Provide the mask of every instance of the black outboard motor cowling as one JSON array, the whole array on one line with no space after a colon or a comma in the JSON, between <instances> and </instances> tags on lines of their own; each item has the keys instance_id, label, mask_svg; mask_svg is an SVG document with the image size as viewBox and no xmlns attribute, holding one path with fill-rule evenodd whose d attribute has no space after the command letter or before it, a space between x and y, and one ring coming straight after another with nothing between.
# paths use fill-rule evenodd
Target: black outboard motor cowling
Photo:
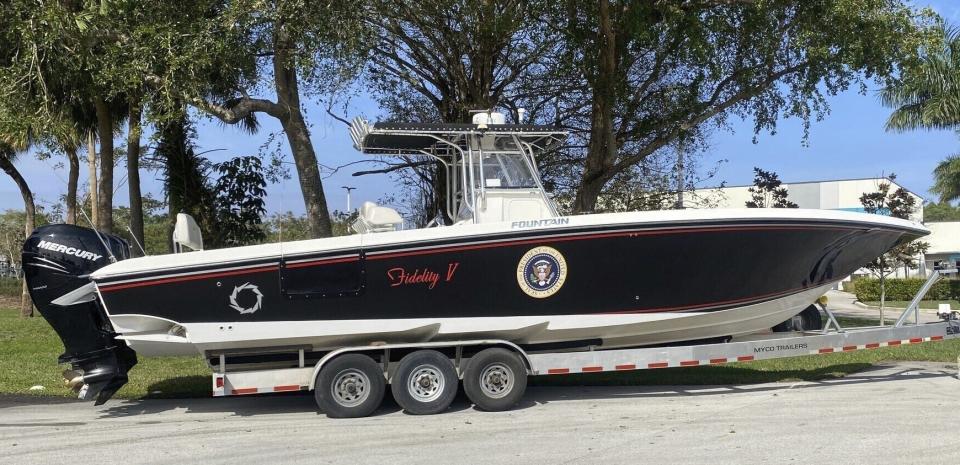
<instances>
[{"instance_id":1,"label":"black outboard motor cowling","mask_svg":"<svg viewBox=\"0 0 960 465\"><path fill-rule=\"evenodd\" d=\"M80 398L86 400L96 398L96 405L102 404L127 382L127 373L137 362L136 353L121 340L116 339L116 334L93 289L89 274L117 260L129 258L129 246L123 238L72 225L57 224L38 227L23 245L22 264L30 295L41 314L54 329L64 344L65 351L59 358L59 363L69 363L82 377L83 385L80 391ZM69 293L74 293L67 298L57 301Z\"/></svg>"}]
</instances>

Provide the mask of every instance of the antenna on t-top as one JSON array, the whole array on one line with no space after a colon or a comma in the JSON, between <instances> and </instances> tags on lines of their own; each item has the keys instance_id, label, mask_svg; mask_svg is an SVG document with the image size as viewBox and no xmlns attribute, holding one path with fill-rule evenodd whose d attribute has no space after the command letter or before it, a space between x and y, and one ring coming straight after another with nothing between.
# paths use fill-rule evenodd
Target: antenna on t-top
<instances>
[{"instance_id":1,"label":"antenna on t-top","mask_svg":"<svg viewBox=\"0 0 960 465\"><path fill-rule=\"evenodd\" d=\"M148 256L147 255L143 246L139 241L136 236L133 232L130 226L125 227L130 234L130 235L133 239L135 243L141 251L142 255L144 256Z\"/></svg>"}]
</instances>

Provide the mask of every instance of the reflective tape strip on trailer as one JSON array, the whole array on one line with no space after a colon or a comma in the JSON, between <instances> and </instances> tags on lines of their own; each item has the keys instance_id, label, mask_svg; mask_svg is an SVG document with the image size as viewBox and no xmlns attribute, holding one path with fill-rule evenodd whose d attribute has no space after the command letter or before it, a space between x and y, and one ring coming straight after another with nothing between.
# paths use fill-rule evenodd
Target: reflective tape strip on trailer
<instances>
[{"instance_id":1,"label":"reflective tape strip on trailer","mask_svg":"<svg viewBox=\"0 0 960 465\"><path fill-rule=\"evenodd\" d=\"M681 367L722 364L727 363L753 361L754 356L739 356L739 357L703 360L683 360L673 363L666 361L646 363L646 369L654 369L674 367ZM594 365L571 369L572 368L550 368L546 370L546 374L558 374L581 373L608 371L628 371L644 369L644 365L632 364L617 364L611 368L607 368L601 365Z\"/></svg>"},{"instance_id":2,"label":"reflective tape strip on trailer","mask_svg":"<svg viewBox=\"0 0 960 465\"><path fill-rule=\"evenodd\" d=\"M284 392L303 391L308 390L309 386L291 385L280 385L282 386L262 387L232 388L228 393L224 390L220 390L219 394L215 391L214 396L243 395Z\"/></svg>"},{"instance_id":3,"label":"reflective tape strip on trailer","mask_svg":"<svg viewBox=\"0 0 960 465\"><path fill-rule=\"evenodd\" d=\"M213 397L299 391L309 390L309 382L312 376L313 367L306 367L302 368L276 369L220 373L213 373Z\"/></svg>"},{"instance_id":4,"label":"reflective tape strip on trailer","mask_svg":"<svg viewBox=\"0 0 960 465\"><path fill-rule=\"evenodd\" d=\"M875 349L885 347L895 347L903 345L916 344L927 342L943 341L945 336L932 336L920 338L913 338L871 343L856 345L848 345L837 347L828 347L820 348L815 351L810 351L811 355L820 354L842 352L849 352L859 350L864 350Z\"/></svg>"},{"instance_id":5,"label":"reflective tape strip on trailer","mask_svg":"<svg viewBox=\"0 0 960 465\"><path fill-rule=\"evenodd\" d=\"M548 368L539 374L557 374L584 373L608 371L621 371L645 369L655 369L675 367L687 367L753 361L759 359L752 355L741 355L733 357L726 357L703 359L693 359L669 361L658 361L645 363L619 363L612 365L595 364L578 367L556 367ZM799 353L790 356L814 355L841 352L850 352L860 350L870 350L885 347L890 347L927 342L943 341L945 336L939 335L891 340L882 342L875 342L853 345L845 345L834 347L824 347L808 351L807 354ZM617 351L609 351L613 353Z\"/></svg>"}]
</instances>

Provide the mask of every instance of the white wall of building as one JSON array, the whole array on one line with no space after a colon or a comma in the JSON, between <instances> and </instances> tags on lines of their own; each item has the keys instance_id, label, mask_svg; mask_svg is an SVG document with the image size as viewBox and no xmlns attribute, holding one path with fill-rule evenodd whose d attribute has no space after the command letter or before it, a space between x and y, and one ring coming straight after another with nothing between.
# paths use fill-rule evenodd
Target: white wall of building
<instances>
[{"instance_id":1,"label":"white wall of building","mask_svg":"<svg viewBox=\"0 0 960 465\"><path fill-rule=\"evenodd\" d=\"M881 183L888 182L892 183L891 191L903 186L884 178L861 179L783 183L788 192L788 199L802 208L838 210L863 212L863 207L859 199L863 194L877 192ZM696 190L685 196L685 205L689 208L744 208L747 201L751 200L750 186L730 186L730 187ZM923 198L908 191L917 200L918 210L912 215L912 219L922 222L923 212Z\"/></svg>"},{"instance_id":2,"label":"white wall of building","mask_svg":"<svg viewBox=\"0 0 960 465\"><path fill-rule=\"evenodd\" d=\"M881 183L891 183L891 192L904 186L885 178L856 179L782 183L788 192L788 199L797 204L799 208L838 210L857 212L864 212L860 198L863 194L877 192ZM960 222L955 223L932 223L928 225L933 233L922 240L932 243L931 248L926 257L917 257L925 262L919 269L908 270L898 269L890 277L912 277L925 273L927 268L932 269L933 261L931 257L938 259L948 258L954 253L960 260ZM722 188L700 189L687 193L684 203L687 208L746 208L746 202L752 199L748 186L731 186ZM923 221L923 198L907 190L917 200L918 210L911 215L913 221ZM854 274L869 274L867 270L863 269ZM934 249L937 253L946 255L934 255Z\"/></svg>"},{"instance_id":3,"label":"white wall of building","mask_svg":"<svg viewBox=\"0 0 960 465\"><path fill-rule=\"evenodd\" d=\"M960 222L932 222L925 225L930 229L931 234L922 240L929 243L930 247L925 257L928 267L931 268L938 262L946 262L952 266L960 266Z\"/></svg>"}]
</instances>

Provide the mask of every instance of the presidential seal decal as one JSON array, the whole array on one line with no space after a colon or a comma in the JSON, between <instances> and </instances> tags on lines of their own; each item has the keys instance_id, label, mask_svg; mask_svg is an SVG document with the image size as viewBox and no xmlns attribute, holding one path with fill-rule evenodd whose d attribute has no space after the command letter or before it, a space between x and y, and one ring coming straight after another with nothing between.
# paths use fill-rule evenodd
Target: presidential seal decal
<instances>
[{"instance_id":1,"label":"presidential seal decal","mask_svg":"<svg viewBox=\"0 0 960 465\"><path fill-rule=\"evenodd\" d=\"M517 268L517 278L520 288L528 295L535 298L544 298L549 297L558 292L564 283L567 273L567 266L564 258L560 252L550 247L543 246L532 249L521 258Z\"/></svg>"}]
</instances>

